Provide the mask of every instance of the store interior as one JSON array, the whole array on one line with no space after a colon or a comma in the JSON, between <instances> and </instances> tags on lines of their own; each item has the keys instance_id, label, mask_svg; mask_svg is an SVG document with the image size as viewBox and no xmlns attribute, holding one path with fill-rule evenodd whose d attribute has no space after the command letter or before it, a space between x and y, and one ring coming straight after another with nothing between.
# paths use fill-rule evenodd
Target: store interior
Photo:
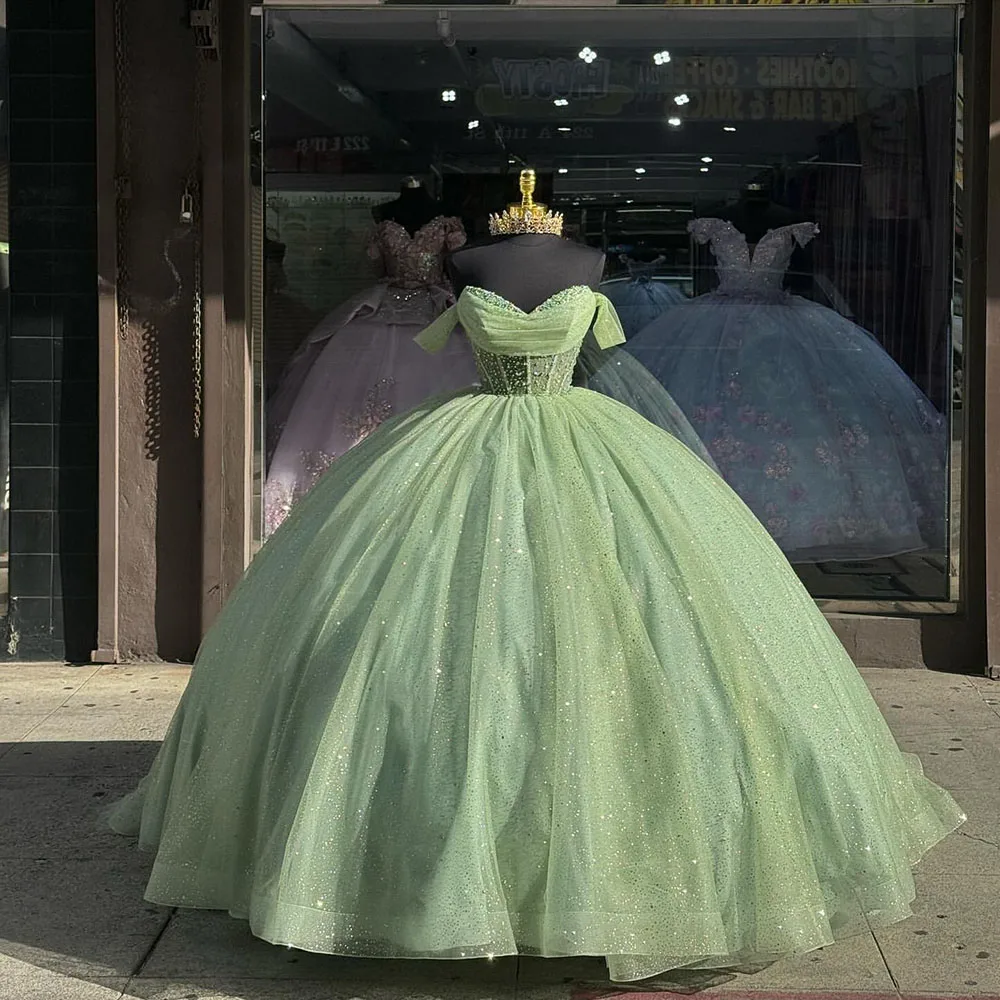
<instances>
[{"instance_id":1,"label":"store interior","mask_svg":"<svg viewBox=\"0 0 1000 1000\"><path fill-rule=\"evenodd\" d=\"M950 610L957 599L958 497L962 420L960 151L961 7L936 5L905 7L836 6L560 8L457 5L267 11L261 16L254 84L262 93L253 151L255 260L254 349L258 388L258 533L265 540L332 461L406 407L476 383L475 359L460 335L443 355L418 357L412 336L451 303L447 256L462 246L490 240L488 217L518 199L521 171L535 171L535 198L564 215L563 237L605 252L600 288L618 308L627 340L610 352L586 343L573 381L635 408L711 462L766 526L816 600L847 610Z\"/></svg>"}]
</instances>

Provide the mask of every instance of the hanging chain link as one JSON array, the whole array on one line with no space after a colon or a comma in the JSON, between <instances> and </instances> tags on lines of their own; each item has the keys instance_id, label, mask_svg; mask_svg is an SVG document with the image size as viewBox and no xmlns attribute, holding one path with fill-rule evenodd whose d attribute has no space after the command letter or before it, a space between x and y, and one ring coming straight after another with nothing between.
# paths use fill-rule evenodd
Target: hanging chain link
<instances>
[{"instance_id":1,"label":"hanging chain link","mask_svg":"<svg viewBox=\"0 0 1000 1000\"><path fill-rule=\"evenodd\" d=\"M131 87L127 21L126 16L127 0L113 0L115 79L115 97L118 143L115 175L116 203L116 291L118 334L123 341L128 338L131 321L130 282L128 245L130 229L132 151L131 108Z\"/></svg>"},{"instance_id":2,"label":"hanging chain link","mask_svg":"<svg viewBox=\"0 0 1000 1000\"><path fill-rule=\"evenodd\" d=\"M183 279L173 259L173 248L176 241L190 239L192 246L192 340L193 430L196 439L201 436L203 407L203 310L201 212L202 132L205 80L204 64L215 51L198 47L193 84L191 153L180 204L179 227L163 242L162 257L174 280L174 290L166 301L147 301L142 296L144 337L155 339L158 333L153 317L169 313L183 301ZM117 239L116 263L117 318L119 338L126 341L135 321L129 263L133 159L133 137L131 71L127 9L129 0L115 0L113 5L118 144L116 168L116 217ZM204 0L195 0L194 6L204 5Z\"/></svg>"},{"instance_id":3,"label":"hanging chain link","mask_svg":"<svg viewBox=\"0 0 1000 1000\"><path fill-rule=\"evenodd\" d=\"M192 160L188 175L185 196L189 201L192 214L192 236L193 240L192 259L192 370L193 394L193 430L195 438L200 438L202 427L203 403L203 300L202 277L202 123L205 83L205 63L209 56L200 48L196 54L193 108Z\"/></svg>"}]
</instances>

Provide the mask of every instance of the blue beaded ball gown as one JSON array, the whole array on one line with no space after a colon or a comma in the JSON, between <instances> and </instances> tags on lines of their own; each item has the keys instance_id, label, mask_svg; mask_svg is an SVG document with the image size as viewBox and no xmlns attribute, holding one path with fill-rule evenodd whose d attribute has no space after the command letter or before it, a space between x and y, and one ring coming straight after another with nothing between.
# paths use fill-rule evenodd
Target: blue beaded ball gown
<instances>
[{"instance_id":1,"label":"blue beaded ball gown","mask_svg":"<svg viewBox=\"0 0 1000 1000\"><path fill-rule=\"evenodd\" d=\"M657 277L656 271L666 259L661 256L647 263L636 261L622 253L619 258L626 270L626 276L605 280L599 290L608 297L618 313L626 338L631 338L668 309L687 300L687 296L674 284Z\"/></svg>"},{"instance_id":2,"label":"blue beaded ball gown","mask_svg":"<svg viewBox=\"0 0 1000 1000\"><path fill-rule=\"evenodd\" d=\"M835 311L783 290L784 273L796 243L807 244L819 231L811 222L771 230L751 255L745 237L728 221L698 218L689 227L696 241L709 244L718 263L719 288L666 311L629 341L625 348L659 380L693 425L725 478L772 534L790 561L866 560L926 549L946 548L947 421L869 333Z\"/></svg>"},{"instance_id":3,"label":"blue beaded ball gown","mask_svg":"<svg viewBox=\"0 0 1000 1000\"><path fill-rule=\"evenodd\" d=\"M925 778L915 757L901 753L856 669L769 536L723 480L675 438L612 399L570 384L577 353L590 326L604 349L624 340L610 303L586 286L573 286L529 312L474 286L419 337L422 347L440 353L459 319L475 350L481 387L435 398L389 420L335 462L263 548L202 644L192 675L151 772L113 812L112 825L155 852L146 897L159 904L227 910L267 941L335 955L455 958L513 955L605 955L613 979L632 980L684 965L720 966L814 949L845 935L905 918L915 895L911 866L964 818L948 794Z\"/></svg>"}]
</instances>

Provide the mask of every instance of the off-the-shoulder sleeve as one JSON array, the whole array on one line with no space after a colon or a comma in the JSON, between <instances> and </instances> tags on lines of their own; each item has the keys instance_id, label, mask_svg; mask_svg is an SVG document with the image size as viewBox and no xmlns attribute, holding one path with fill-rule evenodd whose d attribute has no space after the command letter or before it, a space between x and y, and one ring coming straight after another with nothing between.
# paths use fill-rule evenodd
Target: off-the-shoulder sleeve
<instances>
[{"instance_id":1,"label":"off-the-shoulder sleeve","mask_svg":"<svg viewBox=\"0 0 1000 1000\"><path fill-rule=\"evenodd\" d=\"M415 337L415 341L422 349L432 354L440 352L445 346L458 321L456 305L452 305L443 312L438 318Z\"/></svg>"},{"instance_id":2,"label":"off-the-shoulder sleeve","mask_svg":"<svg viewBox=\"0 0 1000 1000\"><path fill-rule=\"evenodd\" d=\"M688 231L697 243L704 244L718 237L731 224L721 219L708 217L691 220L687 226Z\"/></svg>"},{"instance_id":3,"label":"off-the-shoulder sleeve","mask_svg":"<svg viewBox=\"0 0 1000 1000\"><path fill-rule=\"evenodd\" d=\"M818 225L813 222L805 222L792 225L789 229L794 239L799 246L804 246L817 236L819 235L820 230Z\"/></svg>"},{"instance_id":4,"label":"off-the-shoulder sleeve","mask_svg":"<svg viewBox=\"0 0 1000 1000\"><path fill-rule=\"evenodd\" d=\"M454 251L464 246L467 241L467 236L460 219L453 217L448 217L445 221L446 223L444 235L444 246L447 252Z\"/></svg>"},{"instance_id":5,"label":"off-the-shoulder sleeve","mask_svg":"<svg viewBox=\"0 0 1000 1000\"><path fill-rule=\"evenodd\" d=\"M610 300L603 293L595 293L597 308L593 329L594 335L600 347L605 349L622 344L626 339L623 329L616 311Z\"/></svg>"}]
</instances>

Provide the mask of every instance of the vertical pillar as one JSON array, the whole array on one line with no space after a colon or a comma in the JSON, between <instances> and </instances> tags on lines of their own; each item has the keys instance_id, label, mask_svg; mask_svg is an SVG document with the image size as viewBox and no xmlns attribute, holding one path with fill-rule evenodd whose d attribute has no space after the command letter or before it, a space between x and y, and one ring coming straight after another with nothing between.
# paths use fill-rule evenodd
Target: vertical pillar
<instances>
[{"instance_id":1,"label":"vertical pillar","mask_svg":"<svg viewBox=\"0 0 1000 1000\"><path fill-rule=\"evenodd\" d=\"M987 652L987 673L993 678L1000 679L1000 55L1000 0L991 0L991 21L985 33L990 40L988 78L989 109L988 126L989 142L986 169L986 225L984 254L980 266L981 280L985 281L986 301L985 319L984 392L985 436L983 462L985 497L985 589Z\"/></svg>"},{"instance_id":2,"label":"vertical pillar","mask_svg":"<svg viewBox=\"0 0 1000 1000\"><path fill-rule=\"evenodd\" d=\"M119 658L119 360L117 273L117 194L116 190L117 146L114 23L113 0L98 0L96 7L96 140L98 304L98 426L99 448L97 637L92 659L96 662L117 662Z\"/></svg>"},{"instance_id":3,"label":"vertical pillar","mask_svg":"<svg viewBox=\"0 0 1000 1000\"><path fill-rule=\"evenodd\" d=\"M249 7L244 0L219 0L219 59L206 65L202 230L204 254L203 447L202 630L208 629L247 566L251 553L253 432L252 381L248 298L249 182L248 47Z\"/></svg>"}]
</instances>

